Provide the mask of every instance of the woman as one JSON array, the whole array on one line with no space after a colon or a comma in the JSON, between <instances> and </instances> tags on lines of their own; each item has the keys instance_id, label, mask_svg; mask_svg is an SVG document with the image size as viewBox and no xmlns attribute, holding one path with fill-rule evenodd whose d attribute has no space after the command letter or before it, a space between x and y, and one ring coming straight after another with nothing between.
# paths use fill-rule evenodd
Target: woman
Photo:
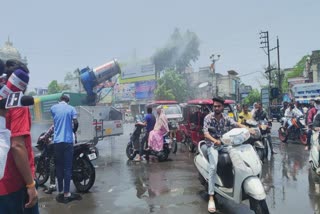
<instances>
[{"instance_id":1,"label":"woman","mask_svg":"<svg viewBox=\"0 0 320 214\"><path fill-rule=\"evenodd\" d=\"M157 114L156 122L153 130L150 132L148 141L149 147L149 149L151 149L155 151L161 151L163 147L163 136L167 133L169 132L168 121L165 115L161 105L156 108Z\"/></svg>"}]
</instances>

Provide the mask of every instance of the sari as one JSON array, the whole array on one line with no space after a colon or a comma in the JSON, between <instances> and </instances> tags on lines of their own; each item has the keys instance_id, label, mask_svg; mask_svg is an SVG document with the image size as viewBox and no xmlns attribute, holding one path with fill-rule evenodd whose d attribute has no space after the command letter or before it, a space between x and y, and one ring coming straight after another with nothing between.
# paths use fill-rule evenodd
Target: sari
<instances>
[{"instance_id":1,"label":"sari","mask_svg":"<svg viewBox=\"0 0 320 214\"><path fill-rule=\"evenodd\" d=\"M164 113L163 109L161 109L161 111L157 118L156 117L156 122L153 130L150 132L148 140L149 148L155 151L161 151L163 148L163 141L164 143L163 137L165 134L169 132L168 121Z\"/></svg>"}]
</instances>

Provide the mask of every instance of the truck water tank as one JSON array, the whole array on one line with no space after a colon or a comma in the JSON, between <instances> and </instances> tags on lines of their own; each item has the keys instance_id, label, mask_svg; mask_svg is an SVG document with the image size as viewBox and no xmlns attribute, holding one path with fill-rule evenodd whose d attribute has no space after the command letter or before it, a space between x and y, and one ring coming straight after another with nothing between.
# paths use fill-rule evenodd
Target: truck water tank
<instances>
[{"instance_id":1,"label":"truck water tank","mask_svg":"<svg viewBox=\"0 0 320 214\"><path fill-rule=\"evenodd\" d=\"M119 65L116 60L113 60L105 64L93 69L93 72L96 78L98 84L99 84L107 80L112 78L114 76L118 74L120 74L121 70Z\"/></svg>"}]
</instances>

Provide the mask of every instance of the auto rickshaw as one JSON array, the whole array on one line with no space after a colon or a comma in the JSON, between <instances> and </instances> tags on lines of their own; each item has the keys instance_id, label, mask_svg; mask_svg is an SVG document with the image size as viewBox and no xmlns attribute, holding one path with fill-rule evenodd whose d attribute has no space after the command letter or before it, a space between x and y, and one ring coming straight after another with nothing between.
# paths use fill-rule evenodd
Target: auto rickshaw
<instances>
[{"instance_id":1,"label":"auto rickshaw","mask_svg":"<svg viewBox=\"0 0 320 214\"><path fill-rule=\"evenodd\" d=\"M184 132L186 136L186 145L187 145L190 152L194 152L197 147L199 141L204 140L203 127L204 119L207 114L213 111L212 106L213 108L213 101L210 99L194 99L196 100L191 100L187 102L186 111L186 123L185 123L180 126L180 130L184 130ZM224 113L236 120L232 105L235 103L233 100L225 100L225 104Z\"/></svg>"}]
</instances>

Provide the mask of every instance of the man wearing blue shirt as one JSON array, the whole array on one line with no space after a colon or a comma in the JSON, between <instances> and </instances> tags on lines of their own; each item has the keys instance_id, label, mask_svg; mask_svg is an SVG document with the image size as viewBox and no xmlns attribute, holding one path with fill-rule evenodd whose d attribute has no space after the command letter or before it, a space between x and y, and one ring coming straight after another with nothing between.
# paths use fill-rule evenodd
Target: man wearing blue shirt
<instances>
[{"instance_id":1,"label":"man wearing blue shirt","mask_svg":"<svg viewBox=\"0 0 320 214\"><path fill-rule=\"evenodd\" d=\"M148 140L149 134L153 129L155 125L156 119L154 115L152 113L152 109L153 108L149 107L147 109L147 114L144 119L144 122L143 122L139 124L144 124L142 125L146 126L146 133L141 142L140 143L139 153L134 160L135 161L141 161L141 157L143 153L144 143L145 142L147 143L146 147L148 147Z\"/></svg>"},{"instance_id":2,"label":"man wearing blue shirt","mask_svg":"<svg viewBox=\"0 0 320 214\"><path fill-rule=\"evenodd\" d=\"M54 122L54 143L56 167L56 173L58 182L58 186L59 194L56 198L57 201L61 203L67 203L73 200L81 199L79 195L73 194L70 193L70 183L72 170L73 150L74 134L77 130L78 126L77 115L75 108L69 105L69 97L66 95L62 95L60 98L60 103L56 104L51 107L51 112Z\"/></svg>"}]
</instances>

